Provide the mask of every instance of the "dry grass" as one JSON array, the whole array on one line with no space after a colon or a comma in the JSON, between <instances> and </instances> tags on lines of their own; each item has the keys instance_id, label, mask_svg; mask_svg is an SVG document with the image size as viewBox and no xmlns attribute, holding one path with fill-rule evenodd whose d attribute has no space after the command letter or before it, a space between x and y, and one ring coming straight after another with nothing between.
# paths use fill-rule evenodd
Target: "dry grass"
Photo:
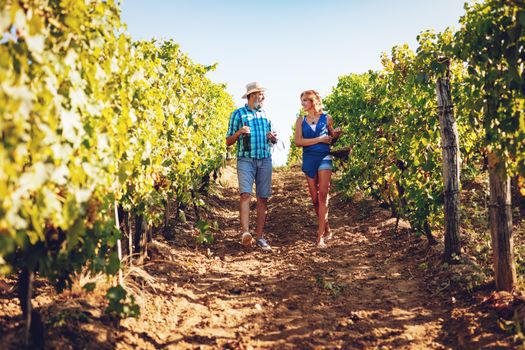
<instances>
[{"instance_id":1,"label":"dry grass","mask_svg":"<svg viewBox=\"0 0 525 350\"><path fill-rule=\"evenodd\" d=\"M156 292L155 286L157 283L156 279L143 268L147 265L141 266L133 265L128 263L122 268L123 276L121 283L126 292L134 297L137 304L141 307L146 303L147 297L147 292L150 291ZM128 257L124 259L130 261L132 257Z\"/></svg>"},{"instance_id":2,"label":"dry grass","mask_svg":"<svg viewBox=\"0 0 525 350\"><path fill-rule=\"evenodd\" d=\"M66 299L77 298L91 298L104 297L110 287L115 286L118 282L118 277L114 276L108 276L103 273L94 273L85 267L82 271L74 275L72 279L72 288L63 294ZM143 266L132 265L131 262L132 257L128 256L123 259L121 265L122 279L120 282L122 286L128 294L133 296L139 306L144 305L147 299L146 295L148 290L155 292L155 285L157 282L154 277L145 270ZM86 290L86 286L93 283L95 286L92 291Z\"/></svg>"}]
</instances>

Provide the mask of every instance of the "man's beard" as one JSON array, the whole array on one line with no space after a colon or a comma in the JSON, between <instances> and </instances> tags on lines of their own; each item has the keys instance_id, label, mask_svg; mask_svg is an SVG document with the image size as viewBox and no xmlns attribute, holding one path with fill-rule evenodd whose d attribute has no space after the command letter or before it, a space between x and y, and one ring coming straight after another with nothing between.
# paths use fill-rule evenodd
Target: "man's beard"
<instances>
[{"instance_id":1,"label":"man's beard","mask_svg":"<svg viewBox=\"0 0 525 350\"><path fill-rule=\"evenodd\" d=\"M262 108L263 107L263 103L261 102L256 101L255 103L254 101L254 106L256 110L258 110Z\"/></svg>"}]
</instances>

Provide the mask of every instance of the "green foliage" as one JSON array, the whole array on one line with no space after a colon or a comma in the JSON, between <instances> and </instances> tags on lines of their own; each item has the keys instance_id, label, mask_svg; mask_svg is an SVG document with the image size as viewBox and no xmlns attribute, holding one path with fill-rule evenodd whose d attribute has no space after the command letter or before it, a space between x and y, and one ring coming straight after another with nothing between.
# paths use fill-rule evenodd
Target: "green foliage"
<instances>
[{"instance_id":1,"label":"green foliage","mask_svg":"<svg viewBox=\"0 0 525 350\"><path fill-rule=\"evenodd\" d=\"M300 163L302 159L302 151L301 147L297 147L295 144L295 121L292 127L292 132L290 138L290 149L288 153L287 160L287 166L291 166ZM298 118L305 115L304 109L300 108L302 109L297 113L297 118Z\"/></svg>"},{"instance_id":2,"label":"green foliage","mask_svg":"<svg viewBox=\"0 0 525 350\"><path fill-rule=\"evenodd\" d=\"M525 58L523 50L525 43L525 4L521 1L488 0L482 3L474 3L466 7L467 12L461 19L461 28L455 35L451 50L453 57L468 65L468 74L465 79L468 86L467 103L469 107L468 115L473 124L481 124L484 130L484 141L490 166L512 174L525 175Z\"/></svg>"},{"instance_id":3,"label":"green foliage","mask_svg":"<svg viewBox=\"0 0 525 350\"><path fill-rule=\"evenodd\" d=\"M296 146L295 143L295 124L294 122L292 129L292 133L290 137L290 147L287 158L287 166L291 166L300 163L302 158L301 152L301 148Z\"/></svg>"},{"instance_id":4,"label":"green foliage","mask_svg":"<svg viewBox=\"0 0 525 350\"><path fill-rule=\"evenodd\" d=\"M418 49L414 52L406 45L394 46L390 55L382 55L382 71L341 76L336 87L324 101L328 111L344 132L339 144L353 147L352 156L342 165L343 172L337 187L345 194L350 195L359 189L388 203L396 214L409 220L417 232L442 221L443 191L441 141L435 86L437 78L449 75L460 142L462 172L473 178L479 172L488 153L489 166L501 165L511 173L524 174L525 141L524 58L522 50L525 31L520 17L524 12L522 3L491 0L484 3L467 6L467 14L461 19L462 27L457 33L449 29L439 34L427 30L418 36Z\"/></svg>"},{"instance_id":5,"label":"green foliage","mask_svg":"<svg viewBox=\"0 0 525 350\"><path fill-rule=\"evenodd\" d=\"M70 274L87 265L91 270L115 274L121 268L115 246L122 233L115 227L114 212L116 203L128 211L145 217L149 224L161 223L167 195L183 204L191 201L191 191L200 187L205 176L222 165L226 154L224 135L233 102L223 85L213 83L205 75L215 67L199 65L191 61L173 41L131 41L120 21L120 10L116 1L27 1L4 1L0 7L0 32L17 33L0 44L0 132L3 140L0 151L0 272L7 273L26 267L48 277L59 289L70 286Z\"/></svg>"},{"instance_id":6,"label":"green foliage","mask_svg":"<svg viewBox=\"0 0 525 350\"><path fill-rule=\"evenodd\" d=\"M119 319L123 319L129 317L138 317L140 313L139 306L135 302L133 295L127 296L127 292L121 285L109 288L107 294L107 299L109 303L105 311L106 313Z\"/></svg>"},{"instance_id":7,"label":"green foliage","mask_svg":"<svg viewBox=\"0 0 525 350\"><path fill-rule=\"evenodd\" d=\"M85 291L90 292L94 291L96 287L96 283L94 282L89 282L91 283L87 283L81 287L85 290Z\"/></svg>"},{"instance_id":8,"label":"green foliage","mask_svg":"<svg viewBox=\"0 0 525 350\"><path fill-rule=\"evenodd\" d=\"M196 238L197 243L201 245L206 244L212 244L214 240L214 238L212 232L210 231L210 227L209 223L205 221L199 220L196 224L199 233L197 237Z\"/></svg>"},{"instance_id":9,"label":"green foliage","mask_svg":"<svg viewBox=\"0 0 525 350\"><path fill-rule=\"evenodd\" d=\"M319 288L326 290L330 293L331 298L335 299L343 292L346 287L345 285L340 284L335 281L328 281L321 275L317 275L316 278L316 282Z\"/></svg>"},{"instance_id":10,"label":"green foliage","mask_svg":"<svg viewBox=\"0 0 525 350\"><path fill-rule=\"evenodd\" d=\"M50 327L55 328L63 327L67 325L71 325L73 323L88 323L91 319L88 313L77 310L63 310L54 315L50 317L50 319L46 322Z\"/></svg>"}]
</instances>

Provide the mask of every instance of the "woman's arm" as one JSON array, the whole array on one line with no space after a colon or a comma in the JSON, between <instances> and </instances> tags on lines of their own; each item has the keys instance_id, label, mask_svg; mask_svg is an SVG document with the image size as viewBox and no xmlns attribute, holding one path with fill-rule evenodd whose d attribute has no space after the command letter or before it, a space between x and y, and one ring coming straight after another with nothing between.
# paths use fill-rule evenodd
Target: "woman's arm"
<instances>
[{"instance_id":1,"label":"woman's arm","mask_svg":"<svg viewBox=\"0 0 525 350\"><path fill-rule=\"evenodd\" d=\"M301 147L303 147L313 145L319 143L330 143L332 138L329 136L322 136L314 138L303 138L302 133L302 117L299 117L296 121L294 138L296 146Z\"/></svg>"},{"instance_id":2,"label":"woman's arm","mask_svg":"<svg viewBox=\"0 0 525 350\"><path fill-rule=\"evenodd\" d=\"M327 121L329 134L332 136L332 143L335 143L336 141L340 136L342 132L342 131L339 127L334 129L333 124L333 118L329 115L327 115Z\"/></svg>"}]
</instances>

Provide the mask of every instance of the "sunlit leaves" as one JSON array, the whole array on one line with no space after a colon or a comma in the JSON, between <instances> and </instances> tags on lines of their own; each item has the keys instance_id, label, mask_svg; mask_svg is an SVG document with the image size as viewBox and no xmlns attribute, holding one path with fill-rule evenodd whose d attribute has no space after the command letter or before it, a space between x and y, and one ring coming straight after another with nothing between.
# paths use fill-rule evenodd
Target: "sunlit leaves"
<instances>
[{"instance_id":1,"label":"sunlit leaves","mask_svg":"<svg viewBox=\"0 0 525 350\"><path fill-rule=\"evenodd\" d=\"M426 219L431 223L439 214L442 203L441 146L434 84L437 78L446 75L450 76L460 139L460 147L463 170L477 171L484 156L488 157L488 166L505 168L512 173L525 174L525 99L524 64L525 16L522 2L489 1L468 5L466 15L462 17L460 30L456 32L447 28L442 34L424 30L418 37L418 46L415 54L405 45L394 46L390 55L383 54L381 60L383 67L381 71L340 77L337 85L325 101L337 125L342 127L347 134L340 140L353 148L353 156L341 166L343 170L340 186L348 193L360 189L380 198L395 207L397 214L409 219L417 230Z\"/></svg>"},{"instance_id":2,"label":"sunlit leaves","mask_svg":"<svg viewBox=\"0 0 525 350\"><path fill-rule=\"evenodd\" d=\"M525 112L523 101L525 96L524 67L525 28L523 17L525 6L522 2L507 2L496 0L489 0L483 3L476 3L469 6L466 15L461 18L462 27L455 35L453 51L456 57L466 62L469 68L468 82L471 88L467 97L472 108L469 115L472 120L478 120L484 127L484 143L495 152L494 157L498 159L497 166L511 173L525 174L525 129L522 122Z\"/></svg>"},{"instance_id":3,"label":"sunlit leaves","mask_svg":"<svg viewBox=\"0 0 525 350\"><path fill-rule=\"evenodd\" d=\"M114 1L94 1L72 0L56 2L43 0L10 2L0 5L0 30L10 30L10 39L0 44L0 130L3 139L0 155L0 269L7 272L13 265L26 263L12 254L30 254L42 273L62 287L68 283L68 274L86 264L95 270L115 273L119 266L114 252L119 233L113 220L115 199L127 210L143 215L149 223L159 222L163 213L163 205L168 193L175 194L180 203L190 199L187 194L200 184L202 177L221 166L225 151L224 134L233 103L223 86L211 82L204 74L212 68L193 63L174 42L132 42L123 31L118 7Z\"/></svg>"}]
</instances>

